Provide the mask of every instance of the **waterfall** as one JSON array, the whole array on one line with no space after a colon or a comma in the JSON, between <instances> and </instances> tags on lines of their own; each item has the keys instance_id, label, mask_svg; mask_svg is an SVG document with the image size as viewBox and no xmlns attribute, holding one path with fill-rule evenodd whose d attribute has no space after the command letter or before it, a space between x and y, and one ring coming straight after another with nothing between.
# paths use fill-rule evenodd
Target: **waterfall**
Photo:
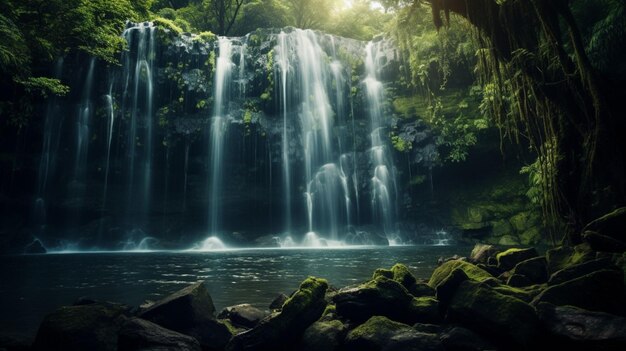
<instances>
[{"instance_id":1,"label":"waterfall","mask_svg":"<svg viewBox=\"0 0 626 351\"><path fill-rule=\"evenodd\" d=\"M89 125L93 111L92 100L92 94L94 78L94 73L96 61L95 58L91 58L83 87L83 95L79 107L76 132L76 143L77 141L74 174L75 180L80 182L85 180L85 175L89 143Z\"/></svg>"},{"instance_id":2,"label":"waterfall","mask_svg":"<svg viewBox=\"0 0 626 351\"><path fill-rule=\"evenodd\" d=\"M394 228L395 216L394 201L396 193L395 188L395 177L393 173L393 165L388 151L384 141L385 130L383 124L382 105L384 94L382 82L378 78L380 59L380 48L382 41L369 42L366 48L365 58L366 76L364 83L366 87L369 109L371 128L370 140L371 138L370 161L373 167L373 176L371 180L372 206L372 213L378 221L391 244L396 240Z\"/></svg>"},{"instance_id":3,"label":"waterfall","mask_svg":"<svg viewBox=\"0 0 626 351\"><path fill-rule=\"evenodd\" d=\"M290 71L289 52L289 48L287 45L287 36L285 32L281 31L278 37L278 45L276 50L277 54L277 62L280 75L280 97L283 121L282 136L282 152L283 178L283 185L285 197L285 231L290 234L291 228L291 183L290 170L289 147L288 120L288 108L287 79ZM309 230L311 230L311 223L309 223Z\"/></svg>"},{"instance_id":4,"label":"waterfall","mask_svg":"<svg viewBox=\"0 0 626 351\"><path fill-rule=\"evenodd\" d=\"M230 98L230 86L232 73L234 65L232 61L233 45L231 39L224 37L219 37L219 55L216 62L214 88L214 108L212 120L210 128L211 182L209 193L210 195L210 211L209 215L210 223L210 232L215 235L220 228L221 203L223 164L223 151L225 135L227 130Z\"/></svg>"},{"instance_id":5,"label":"waterfall","mask_svg":"<svg viewBox=\"0 0 626 351\"><path fill-rule=\"evenodd\" d=\"M106 162L104 184L103 195L103 199L102 203L103 209L106 205L106 202L108 190L109 178L110 167L111 153L111 148L113 136L114 127L115 119L115 112L113 96L113 82L110 82L109 93L105 96L106 102L108 122L107 129L107 133Z\"/></svg>"},{"instance_id":6,"label":"waterfall","mask_svg":"<svg viewBox=\"0 0 626 351\"><path fill-rule=\"evenodd\" d=\"M129 27L124 31L123 36L128 43L130 50L124 54L123 62L124 66L123 71L125 83L121 116L130 115L130 126L128 136L128 203L129 213L139 209L146 215L150 206L152 175L153 139L154 109L154 59L156 55L155 27L152 23L146 22ZM142 186L138 194L135 185L138 180ZM141 173L137 176L136 167Z\"/></svg>"}]
</instances>

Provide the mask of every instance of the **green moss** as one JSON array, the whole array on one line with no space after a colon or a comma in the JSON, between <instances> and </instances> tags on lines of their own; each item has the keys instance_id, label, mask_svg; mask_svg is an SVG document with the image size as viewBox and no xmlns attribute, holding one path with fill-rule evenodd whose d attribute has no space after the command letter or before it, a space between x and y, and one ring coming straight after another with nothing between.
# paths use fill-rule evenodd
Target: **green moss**
<instances>
[{"instance_id":1,"label":"green moss","mask_svg":"<svg viewBox=\"0 0 626 351\"><path fill-rule=\"evenodd\" d=\"M372 279L376 279L378 277L384 277L389 279L393 279L393 273L390 269L377 268L373 274Z\"/></svg>"},{"instance_id":2,"label":"green moss","mask_svg":"<svg viewBox=\"0 0 626 351\"><path fill-rule=\"evenodd\" d=\"M477 281L483 281L487 279L493 278L493 276L486 271L470 263L464 261L458 260L452 260L442 264L442 265L436 268L431 277L428 283L431 287L435 288L454 270L458 268L462 269L470 279Z\"/></svg>"},{"instance_id":3,"label":"green moss","mask_svg":"<svg viewBox=\"0 0 626 351\"><path fill-rule=\"evenodd\" d=\"M386 317L382 316L373 316L364 323L359 326L351 331L348 335L347 339L367 338L373 335L384 334L392 334L402 329L410 329L410 326L405 324L393 321Z\"/></svg>"},{"instance_id":4,"label":"green moss","mask_svg":"<svg viewBox=\"0 0 626 351\"><path fill-rule=\"evenodd\" d=\"M391 272L393 273L393 280L398 282L402 284L405 288L409 288L416 283L416 279L413 275L409 270L408 267L402 264L398 263L391 268Z\"/></svg>"},{"instance_id":5,"label":"green moss","mask_svg":"<svg viewBox=\"0 0 626 351\"><path fill-rule=\"evenodd\" d=\"M179 35L183 33L183 29L171 20L160 17L158 17L152 20L155 26L164 28L173 32Z\"/></svg>"},{"instance_id":6,"label":"green moss","mask_svg":"<svg viewBox=\"0 0 626 351\"><path fill-rule=\"evenodd\" d=\"M327 280L313 277L307 277L301 284L298 290L294 295L287 299L283 305L282 312L284 314L290 314L297 313L302 310L307 306L311 304L313 300L323 299L328 288Z\"/></svg>"},{"instance_id":7,"label":"green moss","mask_svg":"<svg viewBox=\"0 0 626 351\"><path fill-rule=\"evenodd\" d=\"M336 305L332 304L328 304L325 309L322 315L323 316L325 316L329 314L336 314Z\"/></svg>"}]
</instances>

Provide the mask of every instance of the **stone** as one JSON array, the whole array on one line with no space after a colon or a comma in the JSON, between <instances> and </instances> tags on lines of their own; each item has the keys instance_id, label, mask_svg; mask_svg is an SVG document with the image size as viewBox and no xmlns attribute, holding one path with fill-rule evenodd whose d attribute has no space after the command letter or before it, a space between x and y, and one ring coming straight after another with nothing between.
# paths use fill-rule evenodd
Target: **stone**
<instances>
[{"instance_id":1,"label":"stone","mask_svg":"<svg viewBox=\"0 0 626 351\"><path fill-rule=\"evenodd\" d=\"M412 287L412 285L416 283L416 279L406 266L402 264L396 264L389 270L381 269L377 269L374 273L372 279L374 279L379 276L391 279L401 284L408 289Z\"/></svg>"},{"instance_id":2,"label":"stone","mask_svg":"<svg viewBox=\"0 0 626 351\"><path fill-rule=\"evenodd\" d=\"M4 332L0 332L0 350L7 351L30 351L33 340L29 337L24 335Z\"/></svg>"},{"instance_id":3,"label":"stone","mask_svg":"<svg viewBox=\"0 0 626 351\"><path fill-rule=\"evenodd\" d=\"M559 306L566 305L570 305L594 311L600 311L612 313L621 313L624 308L624 273L620 270L613 270L605 269L585 275L581 277L558 284L549 287L538 295L533 301L533 305L537 306L539 303L546 302Z\"/></svg>"},{"instance_id":4,"label":"stone","mask_svg":"<svg viewBox=\"0 0 626 351\"><path fill-rule=\"evenodd\" d=\"M495 237L500 237L507 234L511 233L513 231L513 227L511 225L508 220L504 219L500 220L494 221L492 223L492 235Z\"/></svg>"},{"instance_id":5,"label":"stone","mask_svg":"<svg viewBox=\"0 0 626 351\"><path fill-rule=\"evenodd\" d=\"M355 322L362 322L376 315L385 316L393 320L411 324L419 322L426 323L436 322L440 320L437 301L430 297L413 297L404 286L395 281L379 275L373 280L355 287L342 289L333 298L338 315Z\"/></svg>"},{"instance_id":6,"label":"stone","mask_svg":"<svg viewBox=\"0 0 626 351\"><path fill-rule=\"evenodd\" d=\"M27 254L43 254L47 253L47 249L45 248L41 242L41 241L36 239L31 243L27 245L24 249L24 253Z\"/></svg>"},{"instance_id":7,"label":"stone","mask_svg":"<svg viewBox=\"0 0 626 351\"><path fill-rule=\"evenodd\" d=\"M344 342L344 350L349 351L419 351L444 351L443 347L436 334L422 333L412 328L408 325L396 322L382 316L374 316L348 333Z\"/></svg>"},{"instance_id":8,"label":"stone","mask_svg":"<svg viewBox=\"0 0 626 351\"><path fill-rule=\"evenodd\" d=\"M214 319L215 308L211 298L203 282L198 282L178 291L151 305L146 309L139 313L139 317L150 321L168 329L196 338L204 349L219 349L224 347L229 341L235 331L226 323Z\"/></svg>"},{"instance_id":9,"label":"stone","mask_svg":"<svg viewBox=\"0 0 626 351\"><path fill-rule=\"evenodd\" d=\"M484 264L478 263L480 264L476 264L477 267L487 272L493 276L496 277L502 274L503 272L502 270L495 265L488 264ZM495 257L492 258L495 260Z\"/></svg>"},{"instance_id":10,"label":"stone","mask_svg":"<svg viewBox=\"0 0 626 351\"><path fill-rule=\"evenodd\" d=\"M570 258L574 252L574 249L568 246L560 246L546 251L546 257L547 263L548 273L551 274L566 267L568 265Z\"/></svg>"},{"instance_id":11,"label":"stone","mask_svg":"<svg viewBox=\"0 0 626 351\"><path fill-rule=\"evenodd\" d=\"M521 275L527 278L530 283L522 286L526 286L536 284L541 284L547 282L548 278L547 263L546 257L540 256L523 261L519 263L514 267L513 271L514 275Z\"/></svg>"},{"instance_id":12,"label":"stone","mask_svg":"<svg viewBox=\"0 0 626 351\"><path fill-rule=\"evenodd\" d=\"M543 325L554 335L566 340L573 341L580 349L595 350L626 350L626 318L602 312L589 311L579 308L571 306L556 306L546 303L540 303L537 307L538 314Z\"/></svg>"},{"instance_id":13,"label":"stone","mask_svg":"<svg viewBox=\"0 0 626 351\"><path fill-rule=\"evenodd\" d=\"M118 341L118 332L126 319L125 314L127 310L124 306L118 305L91 304L78 306L64 306L47 315L40 326L33 345L34 349L43 350L74 350L78 351L87 350L101 351L116 350Z\"/></svg>"},{"instance_id":14,"label":"stone","mask_svg":"<svg viewBox=\"0 0 626 351\"><path fill-rule=\"evenodd\" d=\"M539 227L532 227L519 234L520 243L527 246L532 245L536 245L540 243L542 239L542 233Z\"/></svg>"},{"instance_id":15,"label":"stone","mask_svg":"<svg viewBox=\"0 0 626 351\"><path fill-rule=\"evenodd\" d=\"M327 351L339 350L342 342L347 332L347 329L341 321L337 320L333 320L331 321L319 321L314 323L306 329L302 337L302 340L298 350L302 351L306 351L329 350Z\"/></svg>"},{"instance_id":16,"label":"stone","mask_svg":"<svg viewBox=\"0 0 626 351\"><path fill-rule=\"evenodd\" d=\"M529 347L536 339L540 332L538 319L533 307L519 299L499 293L491 288L487 284L466 280L460 284L453 297L448 308L446 318L448 322L456 323L482 334L488 335L495 340L505 341L523 347Z\"/></svg>"},{"instance_id":17,"label":"stone","mask_svg":"<svg viewBox=\"0 0 626 351\"><path fill-rule=\"evenodd\" d=\"M301 283L299 288L284 304L281 312L275 313L264 319L254 328L233 337L226 347L228 351L243 350L257 350L261 351L275 349L283 349L294 343L301 337L305 330L322 316L327 304L325 294L328 288L328 283L323 279L310 277Z\"/></svg>"},{"instance_id":18,"label":"stone","mask_svg":"<svg viewBox=\"0 0 626 351\"><path fill-rule=\"evenodd\" d=\"M435 289L434 289L429 285L425 283L415 283L408 288L409 293L415 297L434 297L435 295Z\"/></svg>"},{"instance_id":19,"label":"stone","mask_svg":"<svg viewBox=\"0 0 626 351\"><path fill-rule=\"evenodd\" d=\"M562 283L603 269L620 269L608 258L601 258L569 266L558 271L551 275L548 281L548 285L554 285Z\"/></svg>"},{"instance_id":20,"label":"stone","mask_svg":"<svg viewBox=\"0 0 626 351\"><path fill-rule=\"evenodd\" d=\"M498 240L497 244L501 246L513 246L520 245L520 242L518 238L512 235L504 235Z\"/></svg>"},{"instance_id":21,"label":"stone","mask_svg":"<svg viewBox=\"0 0 626 351\"><path fill-rule=\"evenodd\" d=\"M626 242L615 238L592 231L585 231L582 236L583 240L588 243L594 250L606 252L614 252L619 253L626 252Z\"/></svg>"},{"instance_id":22,"label":"stone","mask_svg":"<svg viewBox=\"0 0 626 351\"><path fill-rule=\"evenodd\" d=\"M492 278L492 275L476 266L470 263L460 260L452 260L444 263L435 269L428 283L431 287L435 288L454 270L458 268L462 269L470 279L481 281L487 279Z\"/></svg>"},{"instance_id":23,"label":"stone","mask_svg":"<svg viewBox=\"0 0 626 351\"><path fill-rule=\"evenodd\" d=\"M533 219L530 213L528 212L521 212L509 218L509 221L514 229L518 232L522 232L529 228L533 225L535 224Z\"/></svg>"},{"instance_id":24,"label":"stone","mask_svg":"<svg viewBox=\"0 0 626 351\"><path fill-rule=\"evenodd\" d=\"M472 351L495 350L495 347L485 340L480 336L468 329L456 326L449 329L440 334L440 339L446 350L467 351Z\"/></svg>"},{"instance_id":25,"label":"stone","mask_svg":"<svg viewBox=\"0 0 626 351\"><path fill-rule=\"evenodd\" d=\"M238 305L232 306L224 308L218 315L218 318L223 319L230 319L234 324L249 328L252 328L258 324L260 320L268 316L268 313L257 308L249 304L242 304Z\"/></svg>"},{"instance_id":26,"label":"stone","mask_svg":"<svg viewBox=\"0 0 626 351\"><path fill-rule=\"evenodd\" d=\"M138 318L132 318L122 325L118 338L118 351L149 350L168 350L191 351L201 351L200 343L192 337L169 330L149 321Z\"/></svg>"},{"instance_id":27,"label":"stone","mask_svg":"<svg viewBox=\"0 0 626 351\"><path fill-rule=\"evenodd\" d=\"M626 207L621 207L591 222L584 227L582 231L583 233L588 231L595 232L601 235L613 238L623 242L626 241Z\"/></svg>"},{"instance_id":28,"label":"stone","mask_svg":"<svg viewBox=\"0 0 626 351\"><path fill-rule=\"evenodd\" d=\"M151 321L164 327L175 331L184 332L197 325L207 320L214 319L215 308L212 300L203 282L198 282L172 294L156 302L139 314L139 317Z\"/></svg>"},{"instance_id":29,"label":"stone","mask_svg":"<svg viewBox=\"0 0 626 351\"><path fill-rule=\"evenodd\" d=\"M456 268L440 283L437 285L436 292L436 296L440 304L442 311L446 310L449 303L461 283L465 281L470 279L467 275L464 270L460 268Z\"/></svg>"},{"instance_id":30,"label":"stone","mask_svg":"<svg viewBox=\"0 0 626 351\"><path fill-rule=\"evenodd\" d=\"M283 304L287 301L289 297L286 295L281 293L270 303L269 307L270 311L277 311L282 309Z\"/></svg>"},{"instance_id":31,"label":"stone","mask_svg":"<svg viewBox=\"0 0 626 351\"><path fill-rule=\"evenodd\" d=\"M475 244L475 245L471 252L470 256L469 261L475 264L480 263L487 264L489 257L493 257L500 251L492 245L480 244Z\"/></svg>"},{"instance_id":32,"label":"stone","mask_svg":"<svg viewBox=\"0 0 626 351\"><path fill-rule=\"evenodd\" d=\"M513 269L517 264L521 262L538 256L537 251L533 248L524 249L516 248L512 248L497 254L496 257L499 268L506 271Z\"/></svg>"},{"instance_id":33,"label":"stone","mask_svg":"<svg viewBox=\"0 0 626 351\"><path fill-rule=\"evenodd\" d=\"M507 280L506 284L512 287L517 287L519 288L528 286L533 285L533 282L529 280L526 276L518 274L512 274Z\"/></svg>"}]
</instances>

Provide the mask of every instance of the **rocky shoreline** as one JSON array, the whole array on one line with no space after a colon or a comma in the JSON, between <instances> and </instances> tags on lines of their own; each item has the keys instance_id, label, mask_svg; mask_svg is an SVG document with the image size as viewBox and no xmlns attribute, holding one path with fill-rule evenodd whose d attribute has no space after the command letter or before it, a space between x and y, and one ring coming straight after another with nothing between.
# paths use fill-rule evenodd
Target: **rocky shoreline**
<instances>
[{"instance_id":1,"label":"rocky shoreline","mask_svg":"<svg viewBox=\"0 0 626 351\"><path fill-rule=\"evenodd\" d=\"M533 248L500 249L490 245L477 244L469 257L444 258L428 280L417 280L405 265L397 264L389 269L377 269L370 280L357 285L336 289L320 278L309 277L289 296L280 294L265 311L246 304L228 307L217 314L209 293L201 281L156 302L150 302L135 308L113 302L102 302L81 298L74 305L61 307L44 318L33 344L3 339L0 350L330 350L515 350L541 349L596 350L626 350L626 314L624 276L625 254L598 252L588 244L550 249L542 256Z\"/></svg>"}]
</instances>

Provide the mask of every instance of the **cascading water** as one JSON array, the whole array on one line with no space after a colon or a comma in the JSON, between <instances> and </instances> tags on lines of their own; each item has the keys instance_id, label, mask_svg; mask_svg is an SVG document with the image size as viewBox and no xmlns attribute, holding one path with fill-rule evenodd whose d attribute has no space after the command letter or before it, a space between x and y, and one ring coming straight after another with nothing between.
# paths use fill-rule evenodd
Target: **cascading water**
<instances>
[{"instance_id":1,"label":"cascading water","mask_svg":"<svg viewBox=\"0 0 626 351\"><path fill-rule=\"evenodd\" d=\"M76 149L75 167L74 174L74 179L79 182L84 181L87 161L89 142L89 129L91 120L91 116L93 112L92 98L94 77L94 73L96 62L95 58L91 58L83 87L83 96L79 108L76 132L76 140L77 144Z\"/></svg>"},{"instance_id":2,"label":"cascading water","mask_svg":"<svg viewBox=\"0 0 626 351\"><path fill-rule=\"evenodd\" d=\"M278 36L278 45L276 50L277 54L277 63L280 76L280 97L282 112L283 123L282 130L282 147L283 189L285 196L285 229L288 234L291 230L291 179L290 172L289 145L288 122L288 99L287 88L288 82L287 80L289 72L291 71L289 59L289 48L287 45L287 34L282 30ZM311 226L309 222L309 231Z\"/></svg>"},{"instance_id":3,"label":"cascading water","mask_svg":"<svg viewBox=\"0 0 626 351\"><path fill-rule=\"evenodd\" d=\"M366 87L368 100L371 128L371 139L370 160L373 168L372 187L372 213L376 217L389 241L393 244L397 240L393 226L395 221L394 199L396 194L395 189L395 179L392 162L385 144L383 134L385 130L382 124L382 104L384 96L383 85L378 78L380 59L380 46L382 41L369 42L366 48L365 66L367 75L364 81Z\"/></svg>"}]
</instances>

